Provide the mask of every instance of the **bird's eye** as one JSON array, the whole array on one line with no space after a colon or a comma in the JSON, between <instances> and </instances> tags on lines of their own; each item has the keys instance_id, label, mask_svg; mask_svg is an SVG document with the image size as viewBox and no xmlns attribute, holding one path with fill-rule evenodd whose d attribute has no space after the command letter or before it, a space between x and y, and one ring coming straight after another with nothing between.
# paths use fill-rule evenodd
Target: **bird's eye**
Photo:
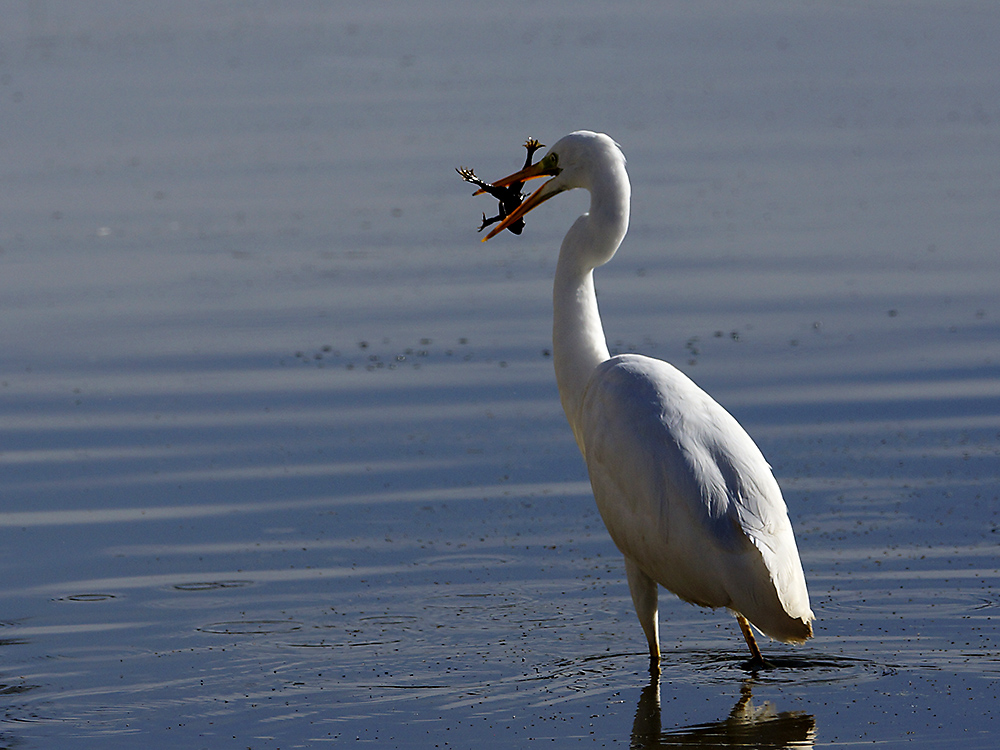
<instances>
[{"instance_id":1,"label":"bird's eye","mask_svg":"<svg viewBox=\"0 0 1000 750\"><path fill-rule=\"evenodd\" d=\"M558 167L558 154L550 152L541 160L540 165L545 171L549 171L553 174L557 174L562 169Z\"/></svg>"}]
</instances>

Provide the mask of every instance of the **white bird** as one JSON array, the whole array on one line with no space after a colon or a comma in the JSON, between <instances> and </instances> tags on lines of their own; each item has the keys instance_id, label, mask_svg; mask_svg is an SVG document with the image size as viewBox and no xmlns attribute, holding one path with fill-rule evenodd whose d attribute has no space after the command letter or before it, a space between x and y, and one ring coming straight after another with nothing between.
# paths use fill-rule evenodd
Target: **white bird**
<instances>
[{"instance_id":1,"label":"white bird","mask_svg":"<svg viewBox=\"0 0 1000 750\"><path fill-rule=\"evenodd\" d=\"M756 666L766 666L747 621L772 638L799 644L812 636L813 613L791 523L778 485L762 453L736 419L684 374L664 361L636 354L610 356L597 304L592 271L612 259L628 229L631 189L621 148L607 135L579 130L559 140L540 161L492 184L502 186L541 177L551 177L483 238L489 239L553 196L578 187L591 193L590 210L576 219L562 242L554 279L553 359L562 405L587 466L597 505L612 539L623 554L632 599L649 647L651 672L659 674L657 583L688 602L711 608L726 607L735 612Z\"/></svg>"}]
</instances>

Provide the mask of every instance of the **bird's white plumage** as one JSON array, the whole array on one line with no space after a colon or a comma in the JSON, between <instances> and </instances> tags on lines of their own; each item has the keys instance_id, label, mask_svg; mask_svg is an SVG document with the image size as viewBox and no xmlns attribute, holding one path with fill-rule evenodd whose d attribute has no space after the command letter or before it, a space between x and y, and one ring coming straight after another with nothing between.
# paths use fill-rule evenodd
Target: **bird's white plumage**
<instances>
[{"instance_id":1,"label":"bird's white plumage","mask_svg":"<svg viewBox=\"0 0 1000 750\"><path fill-rule=\"evenodd\" d=\"M595 369L582 402L580 427L589 474L600 513L617 547L653 580L687 601L710 607L728 607L743 614L763 632L781 640L802 641L809 635L805 622L812 618L796 545L780 490L761 452L733 417L681 372L665 362L637 355L624 355L607 360Z\"/></svg>"},{"instance_id":2,"label":"bird's white plumage","mask_svg":"<svg viewBox=\"0 0 1000 750\"><path fill-rule=\"evenodd\" d=\"M755 443L731 415L685 375L666 362L638 355L609 356L593 284L593 270L613 257L627 231L630 207L630 186L621 150L609 136L581 130L559 140L539 163L507 179L553 176L508 218L509 223L556 194L581 187L591 191L591 209L574 222L562 243L554 281L553 357L562 404L587 466L598 508L614 542L624 554L630 589L655 662L659 660L656 583L692 603L710 607L727 607L747 618L763 632L782 641L800 642L811 636L809 597L787 509L770 468Z\"/></svg>"}]
</instances>

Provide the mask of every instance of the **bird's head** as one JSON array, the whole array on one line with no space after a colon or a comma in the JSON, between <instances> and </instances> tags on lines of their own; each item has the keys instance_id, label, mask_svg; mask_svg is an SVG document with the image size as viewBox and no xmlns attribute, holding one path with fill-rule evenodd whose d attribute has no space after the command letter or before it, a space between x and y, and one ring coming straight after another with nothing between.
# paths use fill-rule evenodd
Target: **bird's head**
<instances>
[{"instance_id":1,"label":"bird's head","mask_svg":"<svg viewBox=\"0 0 1000 750\"><path fill-rule=\"evenodd\" d=\"M551 178L526 199L488 234L482 240L488 240L547 200L562 192L576 188L585 188L593 191L595 180L600 180L609 169L615 173L619 168L623 175L625 159L615 141L606 135L589 131L577 131L559 139L538 162L493 183L500 186L546 177Z\"/></svg>"}]
</instances>

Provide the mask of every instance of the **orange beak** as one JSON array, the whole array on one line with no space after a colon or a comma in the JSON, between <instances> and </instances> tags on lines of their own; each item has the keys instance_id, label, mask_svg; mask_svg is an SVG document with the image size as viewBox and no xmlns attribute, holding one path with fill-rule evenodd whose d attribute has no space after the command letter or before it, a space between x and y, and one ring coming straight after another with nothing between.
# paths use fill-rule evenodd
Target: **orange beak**
<instances>
[{"instance_id":1,"label":"orange beak","mask_svg":"<svg viewBox=\"0 0 1000 750\"><path fill-rule=\"evenodd\" d=\"M533 209L563 190L549 188L553 180L549 180L522 202L514 211L509 214L482 239L483 243L501 232ZM498 186L504 186L533 179L557 176L561 170L548 159L543 159L537 163L492 183Z\"/></svg>"}]
</instances>

